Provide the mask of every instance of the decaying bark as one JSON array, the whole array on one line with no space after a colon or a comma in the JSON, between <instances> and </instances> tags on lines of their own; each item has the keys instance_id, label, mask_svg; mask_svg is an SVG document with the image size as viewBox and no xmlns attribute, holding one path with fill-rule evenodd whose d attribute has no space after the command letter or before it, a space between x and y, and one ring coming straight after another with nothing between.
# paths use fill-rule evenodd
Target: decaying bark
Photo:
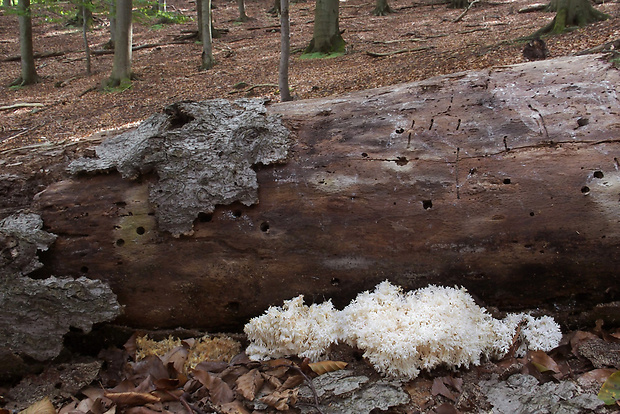
<instances>
[{"instance_id":1,"label":"decaying bark","mask_svg":"<svg viewBox=\"0 0 620 414\"><path fill-rule=\"evenodd\" d=\"M73 327L88 333L94 323L113 320L119 315L121 309L112 290L103 282L82 277L76 279L49 277L40 281L24 276L42 266L36 257L37 251L45 251L57 237L41 229L43 222L38 215L30 213L17 214L0 221L0 339L0 351L2 361L10 359L12 354L27 355L35 359L43 361L58 356L63 346L63 336ZM5 371L15 368L4 366L0 370L0 379L10 375Z\"/></svg>"},{"instance_id":2,"label":"decaying bark","mask_svg":"<svg viewBox=\"0 0 620 414\"><path fill-rule=\"evenodd\" d=\"M502 310L543 309L565 322L578 321L580 312L598 303L612 303L619 298L620 239L619 102L615 88L620 82L618 72L596 56L588 55L457 74L331 98L275 104L264 116L280 115L295 137L284 163L268 164L250 156L260 149L250 143L271 135L261 126L233 136L247 143L220 151L246 161L244 171L255 171L257 188L250 184L252 195L205 199L212 186L224 188L235 180L239 166L205 168L221 158L215 148L198 146L201 128L211 134L203 120L211 116L209 111L191 112L200 104L186 103L176 106L182 110L153 117L137 130L150 130L141 141L126 140L129 161L104 155L112 148L123 148L120 137L97 149L99 160L81 160L82 165L102 162L106 175L77 175L52 185L38 195L33 208L41 212L47 230L59 236L42 258L47 273L100 279L109 283L126 312L118 321L136 327L191 327L213 330L237 328L270 306L302 293L311 301L332 298L338 307L385 278L410 289L433 284L466 286L485 306L496 306ZM166 174L175 163L188 167L172 173L173 180ZM177 115L198 113L193 120Z\"/></svg>"}]
</instances>

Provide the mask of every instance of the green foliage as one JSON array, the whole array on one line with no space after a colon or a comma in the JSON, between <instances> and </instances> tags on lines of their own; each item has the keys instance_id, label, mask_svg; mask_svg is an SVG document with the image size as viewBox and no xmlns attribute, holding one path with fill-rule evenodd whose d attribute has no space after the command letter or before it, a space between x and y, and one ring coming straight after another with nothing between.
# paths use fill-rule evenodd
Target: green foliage
<instances>
[{"instance_id":1,"label":"green foliage","mask_svg":"<svg viewBox=\"0 0 620 414\"><path fill-rule=\"evenodd\" d=\"M151 25L152 28L157 29L162 28L164 24L180 24L191 20L191 18L180 13L159 10L157 0L134 0L133 21L146 25Z\"/></svg>"},{"instance_id":2,"label":"green foliage","mask_svg":"<svg viewBox=\"0 0 620 414\"><path fill-rule=\"evenodd\" d=\"M326 59L333 58L344 55L346 53L342 52L326 53L316 52L312 52L314 53L303 53L300 57L300 59Z\"/></svg>"},{"instance_id":3,"label":"green foliage","mask_svg":"<svg viewBox=\"0 0 620 414\"><path fill-rule=\"evenodd\" d=\"M613 405L620 400L620 371L616 371L606 380L598 394L598 398L603 401L607 405Z\"/></svg>"},{"instance_id":4,"label":"green foliage","mask_svg":"<svg viewBox=\"0 0 620 414\"><path fill-rule=\"evenodd\" d=\"M112 79L108 79L103 86L103 92L110 93L121 93L131 88L132 84L131 79L125 78L117 82Z\"/></svg>"}]
</instances>

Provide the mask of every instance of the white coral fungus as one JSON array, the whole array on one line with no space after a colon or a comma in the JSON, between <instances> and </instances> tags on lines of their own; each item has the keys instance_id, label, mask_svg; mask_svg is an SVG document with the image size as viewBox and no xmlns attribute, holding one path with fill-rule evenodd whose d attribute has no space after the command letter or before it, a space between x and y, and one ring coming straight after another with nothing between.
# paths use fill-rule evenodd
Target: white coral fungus
<instances>
[{"instance_id":1,"label":"white coral fungus","mask_svg":"<svg viewBox=\"0 0 620 414\"><path fill-rule=\"evenodd\" d=\"M475 303L465 289L431 286L407 293L386 281L379 284L373 292L363 292L342 311L335 310L330 302L308 307L303 304L303 295L285 302L283 307L270 307L265 315L252 319L244 328L252 344L245 350L250 358L256 360L294 355L315 360L321 357L332 343L343 341L364 351L364 355L378 372L395 377L415 378L422 369L429 370L441 365L452 368L479 364L482 358L501 357L507 352L513 341L517 327L521 323L521 339L524 347L547 351L557 346L561 337L559 326L549 317L536 318L526 314L509 315L504 321L495 319Z\"/></svg>"},{"instance_id":2,"label":"white coral fungus","mask_svg":"<svg viewBox=\"0 0 620 414\"><path fill-rule=\"evenodd\" d=\"M314 361L319 359L330 345L337 340L337 312L330 301L320 304L314 304L309 307L303 304L303 295L284 302L282 307L270 307L264 315L251 319L244 329L248 339L252 342L245 351L251 360L261 360L292 355L309 358Z\"/></svg>"}]
</instances>

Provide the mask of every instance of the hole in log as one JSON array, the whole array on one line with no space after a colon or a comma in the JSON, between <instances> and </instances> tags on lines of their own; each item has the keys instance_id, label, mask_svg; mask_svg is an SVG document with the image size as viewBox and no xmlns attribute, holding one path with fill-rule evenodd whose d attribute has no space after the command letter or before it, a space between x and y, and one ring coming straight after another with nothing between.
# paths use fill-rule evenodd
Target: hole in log
<instances>
[{"instance_id":1,"label":"hole in log","mask_svg":"<svg viewBox=\"0 0 620 414\"><path fill-rule=\"evenodd\" d=\"M83 266L80 268L80 272L83 273L88 273L89 269L87 266Z\"/></svg>"},{"instance_id":2,"label":"hole in log","mask_svg":"<svg viewBox=\"0 0 620 414\"><path fill-rule=\"evenodd\" d=\"M528 214L533 217L535 214L533 211Z\"/></svg>"},{"instance_id":3,"label":"hole in log","mask_svg":"<svg viewBox=\"0 0 620 414\"><path fill-rule=\"evenodd\" d=\"M230 302L225 305L226 310L236 313L237 312L240 310L240 302L234 301Z\"/></svg>"},{"instance_id":4,"label":"hole in log","mask_svg":"<svg viewBox=\"0 0 620 414\"><path fill-rule=\"evenodd\" d=\"M141 226L140 226L136 228L136 233L139 235L143 235L145 232L145 228Z\"/></svg>"},{"instance_id":5,"label":"hole in log","mask_svg":"<svg viewBox=\"0 0 620 414\"><path fill-rule=\"evenodd\" d=\"M364 152L360 155L365 158L369 156L368 155L366 152Z\"/></svg>"},{"instance_id":6,"label":"hole in log","mask_svg":"<svg viewBox=\"0 0 620 414\"><path fill-rule=\"evenodd\" d=\"M394 131L398 134L402 134L404 131L405 130L401 127L398 128Z\"/></svg>"},{"instance_id":7,"label":"hole in log","mask_svg":"<svg viewBox=\"0 0 620 414\"><path fill-rule=\"evenodd\" d=\"M511 180L510 178L506 178L503 180L503 184L511 184Z\"/></svg>"},{"instance_id":8,"label":"hole in log","mask_svg":"<svg viewBox=\"0 0 620 414\"><path fill-rule=\"evenodd\" d=\"M264 232L268 232L270 227L269 223L267 222L262 222L260 225L260 230Z\"/></svg>"},{"instance_id":9,"label":"hole in log","mask_svg":"<svg viewBox=\"0 0 620 414\"><path fill-rule=\"evenodd\" d=\"M602 171L595 171L593 174L594 177L600 179L601 179L605 176L604 175Z\"/></svg>"},{"instance_id":10,"label":"hole in log","mask_svg":"<svg viewBox=\"0 0 620 414\"><path fill-rule=\"evenodd\" d=\"M340 282L341 281L337 278L332 278L330 282L331 284L331 285L335 286L339 286Z\"/></svg>"},{"instance_id":11,"label":"hole in log","mask_svg":"<svg viewBox=\"0 0 620 414\"><path fill-rule=\"evenodd\" d=\"M432 207L432 200L423 200L422 203L423 207L425 210L433 208Z\"/></svg>"},{"instance_id":12,"label":"hole in log","mask_svg":"<svg viewBox=\"0 0 620 414\"><path fill-rule=\"evenodd\" d=\"M583 186L581 189L581 192L585 195L589 194L590 190L591 189L587 186Z\"/></svg>"},{"instance_id":13,"label":"hole in log","mask_svg":"<svg viewBox=\"0 0 620 414\"><path fill-rule=\"evenodd\" d=\"M402 156L398 156L395 161L395 162L398 166L402 166L407 165L409 161L408 160L406 157Z\"/></svg>"},{"instance_id":14,"label":"hole in log","mask_svg":"<svg viewBox=\"0 0 620 414\"><path fill-rule=\"evenodd\" d=\"M427 129L431 130L433 126L434 122L434 119L431 119L429 128Z\"/></svg>"},{"instance_id":15,"label":"hole in log","mask_svg":"<svg viewBox=\"0 0 620 414\"><path fill-rule=\"evenodd\" d=\"M128 204L126 202L121 201L113 203L118 207L124 207Z\"/></svg>"},{"instance_id":16,"label":"hole in log","mask_svg":"<svg viewBox=\"0 0 620 414\"><path fill-rule=\"evenodd\" d=\"M234 217L238 218L242 216L242 211L240 210L234 210L232 213Z\"/></svg>"},{"instance_id":17,"label":"hole in log","mask_svg":"<svg viewBox=\"0 0 620 414\"><path fill-rule=\"evenodd\" d=\"M119 247L124 245L125 243L126 242L122 239L118 239L117 241L116 239L115 245Z\"/></svg>"},{"instance_id":18,"label":"hole in log","mask_svg":"<svg viewBox=\"0 0 620 414\"><path fill-rule=\"evenodd\" d=\"M201 212L198 214L198 218L199 222L209 222L212 220L213 216L214 215L210 214Z\"/></svg>"}]
</instances>

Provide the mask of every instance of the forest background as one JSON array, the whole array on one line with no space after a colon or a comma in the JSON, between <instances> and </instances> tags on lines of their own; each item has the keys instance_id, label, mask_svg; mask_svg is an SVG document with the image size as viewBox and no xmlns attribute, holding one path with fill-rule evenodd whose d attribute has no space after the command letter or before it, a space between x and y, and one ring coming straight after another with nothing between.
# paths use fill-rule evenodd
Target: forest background
<instances>
[{"instance_id":1,"label":"forest background","mask_svg":"<svg viewBox=\"0 0 620 414\"><path fill-rule=\"evenodd\" d=\"M114 56L103 48L111 37L106 12L95 13L94 26L87 31L88 44L92 52L91 74L87 74L82 29L65 25L76 9L70 4L60 3L67 16L43 4L32 4L34 54L56 54L35 60L39 82L30 86L7 88L20 74L18 16L5 7L0 14L0 106L30 103L36 105L6 109L0 112L0 151L26 145L78 140L102 129L115 129L135 123L175 101L260 96L278 101L278 67L280 55L279 16L268 11L275 4L269 0L249 0L245 6L249 21L241 22L236 1L215 0L212 26L223 35L213 40L214 68L201 71L201 45L197 38L185 39L196 27L196 2L174 0L168 3L167 13L151 15L134 11L132 72L135 76L130 88L104 91L101 86L110 76ZM401 0L389 1L392 12L384 16L374 16L372 1L348 0L340 2L340 28L347 47L344 55L326 59L302 59L302 53L311 40L314 20L314 2L291 3L291 45L290 88L294 99L305 99L424 79L436 75L522 62L523 43L516 40L530 35L550 22L556 13L543 11L519 13L521 8L531 5L532 1L480 1L458 22L454 22L464 10L448 8L446 2ZM570 55L620 38L620 5L612 0L595 6L613 18L546 39L551 57Z\"/></svg>"}]
</instances>

